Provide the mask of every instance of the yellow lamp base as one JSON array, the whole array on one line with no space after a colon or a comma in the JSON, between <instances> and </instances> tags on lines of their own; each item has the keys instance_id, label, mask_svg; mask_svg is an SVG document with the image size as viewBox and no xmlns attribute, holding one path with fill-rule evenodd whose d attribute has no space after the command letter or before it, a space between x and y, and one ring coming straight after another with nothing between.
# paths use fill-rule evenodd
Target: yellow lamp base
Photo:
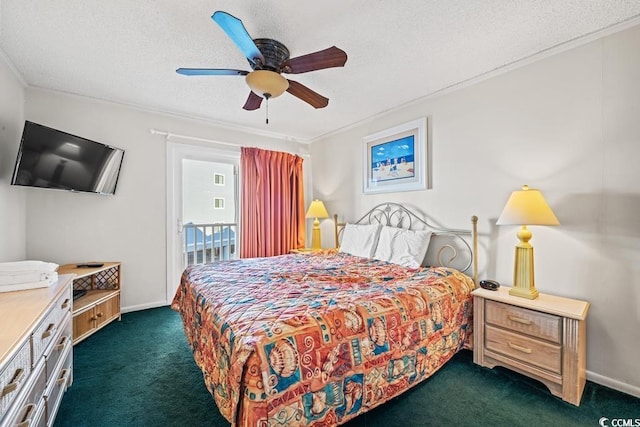
<instances>
[{"instance_id":1,"label":"yellow lamp base","mask_svg":"<svg viewBox=\"0 0 640 427\"><path fill-rule=\"evenodd\" d=\"M524 225L518 233L519 242L515 249L514 277L513 286L509 291L509 295L535 300L539 294L535 287L534 276L534 253L533 248L528 242L531 237L530 231Z\"/></svg>"},{"instance_id":2,"label":"yellow lamp base","mask_svg":"<svg viewBox=\"0 0 640 427\"><path fill-rule=\"evenodd\" d=\"M529 299L533 299L532 300L537 298L539 294L537 290L535 288L531 289L526 289L514 287L509 290L509 295L525 298Z\"/></svg>"},{"instance_id":3,"label":"yellow lamp base","mask_svg":"<svg viewBox=\"0 0 640 427\"><path fill-rule=\"evenodd\" d=\"M319 222L318 218L315 218L314 220L312 232L312 242L311 249L316 250L320 250L321 248L321 231L319 226Z\"/></svg>"}]
</instances>

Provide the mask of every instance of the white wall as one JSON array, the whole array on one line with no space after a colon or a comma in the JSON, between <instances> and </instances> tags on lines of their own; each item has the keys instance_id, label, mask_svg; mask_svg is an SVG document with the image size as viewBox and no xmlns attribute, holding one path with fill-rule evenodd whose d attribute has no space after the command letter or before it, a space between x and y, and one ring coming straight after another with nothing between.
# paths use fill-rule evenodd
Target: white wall
<instances>
[{"instance_id":1,"label":"white wall","mask_svg":"<svg viewBox=\"0 0 640 427\"><path fill-rule=\"evenodd\" d=\"M25 217L26 203L25 192L23 188L10 186L15 160L19 147L23 123L25 90L23 85L6 62L3 54L0 51L0 93L2 97L0 104L0 262L15 261L24 259L26 255L25 224Z\"/></svg>"},{"instance_id":2,"label":"white wall","mask_svg":"<svg viewBox=\"0 0 640 427\"><path fill-rule=\"evenodd\" d=\"M561 222L559 227L531 227L535 249L536 285L540 291L589 301L587 366L589 378L640 396L640 369L636 366L640 349L640 204L640 78L640 26L627 30L541 60L465 88L407 106L312 144L314 197L324 200L330 213L339 213L341 220L353 220L382 200L401 202L419 209L449 228L469 227L469 217L479 215L481 278L494 278L507 285L512 281L513 256L517 226L496 227L495 222L511 192L524 184L541 189ZM431 178L431 190L365 196L362 191L362 137L423 116L428 117ZM325 246L330 246L332 242L327 225L323 224Z\"/></svg>"},{"instance_id":3,"label":"white wall","mask_svg":"<svg viewBox=\"0 0 640 427\"><path fill-rule=\"evenodd\" d=\"M74 134L124 149L125 155L115 196L105 196L32 188L27 189L26 235L27 257L64 264L85 261L122 261L122 304L125 311L166 304L166 137L150 134L150 128L213 140L297 153L301 150L308 150L308 146L261 136L253 136L234 130L217 128L209 124L139 110L120 105L30 88L26 96L25 119L46 125Z\"/></svg>"}]
</instances>

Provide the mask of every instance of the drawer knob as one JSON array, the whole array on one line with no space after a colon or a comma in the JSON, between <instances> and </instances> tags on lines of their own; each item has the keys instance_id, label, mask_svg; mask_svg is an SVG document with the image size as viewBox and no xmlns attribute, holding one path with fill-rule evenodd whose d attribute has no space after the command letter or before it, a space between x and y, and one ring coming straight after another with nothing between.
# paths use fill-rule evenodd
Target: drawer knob
<instances>
[{"instance_id":1,"label":"drawer knob","mask_svg":"<svg viewBox=\"0 0 640 427\"><path fill-rule=\"evenodd\" d=\"M508 346L513 349L520 351L527 354L529 354L533 351L531 349L509 342L508 341Z\"/></svg>"},{"instance_id":2,"label":"drawer knob","mask_svg":"<svg viewBox=\"0 0 640 427\"><path fill-rule=\"evenodd\" d=\"M104 314L102 312L98 312L96 315L98 319L99 318L103 317Z\"/></svg>"},{"instance_id":3,"label":"drawer knob","mask_svg":"<svg viewBox=\"0 0 640 427\"><path fill-rule=\"evenodd\" d=\"M509 320L522 324L527 325L531 325L533 322L531 320L518 317L510 315L508 315Z\"/></svg>"},{"instance_id":4,"label":"drawer knob","mask_svg":"<svg viewBox=\"0 0 640 427\"><path fill-rule=\"evenodd\" d=\"M65 336L63 336L59 343L56 345L55 345L54 349L57 351L61 351L65 346L68 340L68 338L65 334Z\"/></svg>"},{"instance_id":5,"label":"drawer knob","mask_svg":"<svg viewBox=\"0 0 640 427\"><path fill-rule=\"evenodd\" d=\"M24 407L25 411L25 412L24 416L20 419L22 420L20 423L16 424L16 427L29 427L31 424L36 406L36 405L32 403L30 404L29 404Z\"/></svg>"},{"instance_id":6,"label":"drawer knob","mask_svg":"<svg viewBox=\"0 0 640 427\"><path fill-rule=\"evenodd\" d=\"M55 325L54 323L50 323L48 327L42 334L42 339L47 338L50 336L51 336L55 329Z\"/></svg>"},{"instance_id":7,"label":"drawer knob","mask_svg":"<svg viewBox=\"0 0 640 427\"><path fill-rule=\"evenodd\" d=\"M5 386L2 390L0 397L4 397L4 396L9 394L17 389L17 387L25 373L24 369L20 368L18 368L15 373L10 383Z\"/></svg>"},{"instance_id":8,"label":"drawer knob","mask_svg":"<svg viewBox=\"0 0 640 427\"><path fill-rule=\"evenodd\" d=\"M62 303L61 308L62 309L66 309L69 305L69 300L68 298Z\"/></svg>"},{"instance_id":9,"label":"drawer knob","mask_svg":"<svg viewBox=\"0 0 640 427\"><path fill-rule=\"evenodd\" d=\"M69 373L69 369L64 369L61 373L60 377L56 380L57 385L62 385L67 382L68 377Z\"/></svg>"}]
</instances>

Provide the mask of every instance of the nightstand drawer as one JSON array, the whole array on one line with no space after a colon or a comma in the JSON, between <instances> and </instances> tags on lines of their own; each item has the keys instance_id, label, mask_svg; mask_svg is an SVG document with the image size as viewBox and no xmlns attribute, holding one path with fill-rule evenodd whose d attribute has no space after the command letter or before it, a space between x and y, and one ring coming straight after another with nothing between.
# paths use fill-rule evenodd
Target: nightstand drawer
<instances>
[{"instance_id":1,"label":"nightstand drawer","mask_svg":"<svg viewBox=\"0 0 640 427\"><path fill-rule=\"evenodd\" d=\"M486 300L486 323L496 325L519 333L523 333L559 344L561 344L562 328L561 318L557 316L502 303L490 300Z\"/></svg>"},{"instance_id":2,"label":"nightstand drawer","mask_svg":"<svg viewBox=\"0 0 640 427\"><path fill-rule=\"evenodd\" d=\"M493 351L558 374L561 374L561 346L531 338L527 336L507 331L487 325L485 329L485 345L487 350Z\"/></svg>"}]
</instances>

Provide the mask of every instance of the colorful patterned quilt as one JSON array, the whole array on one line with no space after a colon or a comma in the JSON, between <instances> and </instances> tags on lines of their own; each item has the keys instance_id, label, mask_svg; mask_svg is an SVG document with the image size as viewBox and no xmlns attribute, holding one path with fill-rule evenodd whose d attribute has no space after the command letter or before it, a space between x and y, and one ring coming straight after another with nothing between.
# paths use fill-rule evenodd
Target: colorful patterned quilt
<instances>
[{"instance_id":1,"label":"colorful patterned quilt","mask_svg":"<svg viewBox=\"0 0 640 427\"><path fill-rule=\"evenodd\" d=\"M205 383L220 411L235 426L324 426L341 424L385 402L430 376L463 347L471 333L473 280L454 269L440 268L411 269L383 262L338 253L317 255L303 254L217 262L212 264L190 266L185 271L171 307L181 313L188 342L193 349L195 361L203 372Z\"/></svg>"}]
</instances>

